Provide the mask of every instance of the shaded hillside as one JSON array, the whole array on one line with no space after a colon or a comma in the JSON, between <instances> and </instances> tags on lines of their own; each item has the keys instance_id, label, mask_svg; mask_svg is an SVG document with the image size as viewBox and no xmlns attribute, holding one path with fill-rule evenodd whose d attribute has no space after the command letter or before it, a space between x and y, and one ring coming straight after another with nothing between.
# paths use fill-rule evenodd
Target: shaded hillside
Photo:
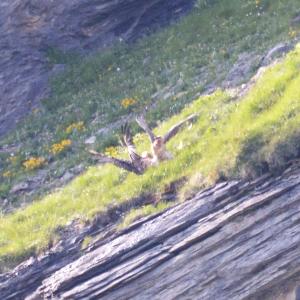
<instances>
[{"instance_id":1,"label":"shaded hillside","mask_svg":"<svg viewBox=\"0 0 300 300\"><path fill-rule=\"evenodd\" d=\"M0 91L1 95L0 104L0 136L2 136L15 126L24 116L29 114L47 94L48 82L48 77L51 72L46 54L53 49L63 52L71 51L82 53L105 47L120 39L125 41L134 40L153 29L168 24L171 20L179 17L192 7L193 1L184 1L180 0L164 1L159 0L137 1L128 0L108 1L99 0L93 1L80 0L72 1L38 1L32 0L18 1L2 0L0 6L0 34L1 44L0 49L1 53L0 62L1 66Z\"/></svg>"}]
</instances>

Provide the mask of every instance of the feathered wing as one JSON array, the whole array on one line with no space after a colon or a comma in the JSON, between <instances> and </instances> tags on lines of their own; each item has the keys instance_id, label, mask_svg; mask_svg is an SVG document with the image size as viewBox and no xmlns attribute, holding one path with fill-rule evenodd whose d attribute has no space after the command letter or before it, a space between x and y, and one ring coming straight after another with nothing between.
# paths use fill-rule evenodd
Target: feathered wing
<instances>
[{"instance_id":1,"label":"feathered wing","mask_svg":"<svg viewBox=\"0 0 300 300\"><path fill-rule=\"evenodd\" d=\"M152 144L156 138L156 137L149 127L143 115L139 115L141 116L136 117L136 121L141 128L146 132Z\"/></svg>"},{"instance_id":2,"label":"feathered wing","mask_svg":"<svg viewBox=\"0 0 300 300\"><path fill-rule=\"evenodd\" d=\"M163 137L163 142L166 143L179 132L179 131L185 124L185 123L193 120L197 118L199 116L196 114L192 114L187 118L183 120L177 124L172 127Z\"/></svg>"},{"instance_id":3,"label":"feathered wing","mask_svg":"<svg viewBox=\"0 0 300 300\"><path fill-rule=\"evenodd\" d=\"M130 158L132 162L136 162L141 160L141 156L137 154L136 148L133 142L133 139L131 134L130 129L127 123L121 128L122 133L121 142L123 146L127 147L129 155Z\"/></svg>"},{"instance_id":4,"label":"feathered wing","mask_svg":"<svg viewBox=\"0 0 300 300\"><path fill-rule=\"evenodd\" d=\"M111 163L118 167L126 170L130 172L132 172L136 174L141 174L141 173L135 166L132 162L116 158L105 155L101 153L97 152L93 150L88 150L88 152L94 156L99 162L104 163Z\"/></svg>"}]
</instances>

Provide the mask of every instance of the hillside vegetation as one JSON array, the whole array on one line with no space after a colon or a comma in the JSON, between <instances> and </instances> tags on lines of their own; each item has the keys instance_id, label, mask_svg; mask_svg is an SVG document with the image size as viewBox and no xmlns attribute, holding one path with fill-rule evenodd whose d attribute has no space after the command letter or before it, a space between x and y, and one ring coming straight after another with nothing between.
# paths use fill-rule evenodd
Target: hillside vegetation
<instances>
[{"instance_id":1,"label":"hillside vegetation","mask_svg":"<svg viewBox=\"0 0 300 300\"><path fill-rule=\"evenodd\" d=\"M300 47L298 46L284 60L266 70L246 94L239 98L225 91L218 90L214 94L201 97L155 129L155 133L165 133L170 126L192 113L199 113L198 121L183 130L167 145L174 154L174 159L149 170L142 176L130 174L110 165L89 168L87 172L77 178L64 188L23 209L0 218L0 250L1 264L6 265L47 247L50 239L55 241L56 229L75 218L85 221L106 210L108 206L117 205L140 195L163 191L165 186L184 177L185 182L179 195L184 199L190 194L221 179L254 176L269 170L280 170L288 160L299 157L300 151ZM131 213L131 217L124 218L127 223L137 215L151 213L168 205L161 203L157 209L147 207ZM140 150L146 149L149 145L146 136L139 134L134 138Z\"/></svg>"},{"instance_id":2,"label":"hillside vegetation","mask_svg":"<svg viewBox=\"0 0 300 300\"><path fill-rule=\"evenodd\" d=\"M263 53L278 42L294 40L298 36L299 26L290 22L300 10L299 0L245 0L198 1L191 14L175 24L132 45L125 45L121 42L111 49L86 57L81 57L74 53L64 53L55 48L48 49L49 68L58 63L65 63L66 71L52 79L52 93L39 108L34 108L31 115L19 127L16 131L0 142L0 146L14 146L10 152L0 154L1 181L0 186L0 198L11 210L43 195L52 181L60 178L67 170L78 165L84 167L93 164L85 150L84 140L95 134L97 138L94 148L102 151L106 148L117 144L118 127L109 126L132 113L138 112L146 106L149 106L148 118L153 126L160 121L179 112L198 95L208 88L215 88L221 84L226 85L228 73L237 60L244 55L244 60L251 60L250 69L240 80L245 82L258 66ZM12 193L12 189L16 184L34 178L39 171L45 171L44 183L27 195ZM107 126L108 130L98 131Z\"/></svg>"}]
</instances>

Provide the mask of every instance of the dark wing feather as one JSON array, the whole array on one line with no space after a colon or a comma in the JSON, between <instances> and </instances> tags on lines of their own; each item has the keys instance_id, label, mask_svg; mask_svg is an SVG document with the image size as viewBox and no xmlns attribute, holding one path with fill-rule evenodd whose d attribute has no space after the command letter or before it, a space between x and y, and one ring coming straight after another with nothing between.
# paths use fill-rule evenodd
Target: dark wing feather
<instances>
[{"instance_id":1,"label":"dark wing feather","mask_svg":"<svg viewBox=\"0 0 300 300\"><path fill-rule=\"evenodd\" d=\"M126 170L130 172L132 172L136 174L141 174L141 172L136 168L132 162L108 156L101 153L97 152L93 150L88 150L89 153L93 155L94 155L95 158L102 163L111 163L118 167Z\"/></svg>"},{"instance_id":2,"label":"dark wing feather","mask_svg":"<svg viewBox=\"0 0 300 300\"><path fill-rule=\"evenodd\" d=\"M136 148L133 142L133 139L131 134L130 129L127 123L121 128L122 132L121 143L124 145L122 146L126 146L128 150L129 156L132 162L135 162L141 160L141 158L137 153Z\"/></svg>"},{"instance_id":3,"label":"dark wing feather","mask_svg":"<svg viewBox=\"0 0 300 300\"><path fill-rule=\"evenodd\" d=\"M143 115L139 115L141 116L136 117L136 121L141 128L147 133L149 138L152 144L156 138L156 137L149 127Z\"/></svg>"},{"instance_id":4,"label":"dark wing feather","mask_svg":"<svg viewBox=\"0 0 300 300\"><path fill-rule=\"evenodd\" d=\"M173 137L176 135L186 122L192 121L194 119L198 117L198 115L194 114L192 114L187 118L175 125L165 134L163 138L163 142L166 143Z\"/></svg>"}]
</instances>

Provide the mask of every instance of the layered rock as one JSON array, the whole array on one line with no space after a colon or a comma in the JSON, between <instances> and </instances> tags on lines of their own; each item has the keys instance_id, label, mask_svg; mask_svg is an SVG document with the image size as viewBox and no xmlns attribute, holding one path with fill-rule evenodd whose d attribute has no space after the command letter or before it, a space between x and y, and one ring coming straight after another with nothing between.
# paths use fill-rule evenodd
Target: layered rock
<instances>
[{"instance_id":1,"label":"layered rock","mask_svg":"<svg viewBox=\"0 0 300 300\"><path fill-rule=\"evenodd\" d=\"M48 299L208 299L294 299L300 282L300 210L300 166L292 166L280 176L266 175L254 181L234 181L221 183L212 188L200 192L190 200L155 216L140 220L124 231L112 233L111 228L100 232L99 238L81 255L72 253L60 256L52 252L53 258L34 260L5 275L0 283L0 299L7 299ZM78 243L75 238L74 247Z\"/></svg>"},{"instance_id":2,"label":"layered rock","mask_svg":"<svg viewBox=\"0 0 300 300\"><path fill-rule=\"evenodd\" d=\"M46 55L47 50L54 48L63 51L75 51L83 53L107 46L119 39L126 41L134 40L154 28L167 24L170 20L178 17L192 7L193 0L149 0L145 1L135 0L74 0L70 1L64 0L2 0L0 4L0 62L1 66L0 83L0 137L11 128L34 107L38 104L39 100L47 94L47 84L49 72Z\"/></svg>"}]
</instances>

